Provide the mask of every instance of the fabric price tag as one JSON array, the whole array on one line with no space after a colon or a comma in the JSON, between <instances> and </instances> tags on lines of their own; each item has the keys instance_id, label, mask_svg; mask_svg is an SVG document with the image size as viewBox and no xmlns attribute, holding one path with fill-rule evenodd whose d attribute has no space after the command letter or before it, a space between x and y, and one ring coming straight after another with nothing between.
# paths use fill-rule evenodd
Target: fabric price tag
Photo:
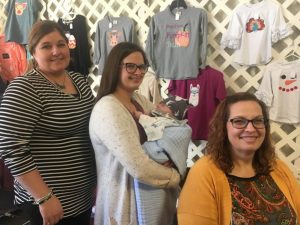
<instances>
[{"instance_id":1,"label":"fabric price tag","mask_svg":"<svg viewBox=\"0 0 300 225\"><path fill-rule=\"evenodd\" d=\"M176 12L175 16L175 20L179 20L180 18L181 12Z\"/></svg>"}]
</instances>

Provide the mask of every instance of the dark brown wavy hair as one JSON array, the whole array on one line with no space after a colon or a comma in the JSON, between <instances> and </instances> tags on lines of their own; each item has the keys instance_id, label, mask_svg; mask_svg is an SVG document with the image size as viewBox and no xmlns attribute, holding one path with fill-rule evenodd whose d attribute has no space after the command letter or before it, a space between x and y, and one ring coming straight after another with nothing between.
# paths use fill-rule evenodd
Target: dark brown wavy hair
<instances>
[{"instance_id":1,"label":"dark brown wavy hair","mask_svg":"<svg viewBox=\"0 0 300 225\"><path fill-rule=\"evenodd\" d=\"M275 162L275 148L271 142L269 118L266 105L261 100L257 99L255 95L249 93L243 92L226 97L218 106L209 126L208 142L206 148L206 153L211 157L218 167L226 173L230 173L233 168L233 164L230 153L230 145L227 133L226 125L228 121L230 112L230 106L238 102L243 101L252 101L257 102L260 106L262 110L263 116L266 121L266 125L265 126L266 132L264 140L262 144L256 152L254 156L253 162L253 166L257 174L258 173L269 173L272 169Z\"/></svg>"},{"instance_id":2,"label":"dark brown wavy hair","mask_svg":"<svg viewBox=\"0 0 300 225\"><path fill-rule=\"evenodd\" d=\"M135 52L140 52L142 55L144 60L144 64L148 64L148 61L145 53L141 47L133 43L127 42L121 42L113 47L108 56L106 59L99 89L97 94L96 101L96 102L106 95L113 93L116 89L120 79L120 74L121 68L120 66L124 58L125 58L129 55Z\"/></svg>"}]
</instances>

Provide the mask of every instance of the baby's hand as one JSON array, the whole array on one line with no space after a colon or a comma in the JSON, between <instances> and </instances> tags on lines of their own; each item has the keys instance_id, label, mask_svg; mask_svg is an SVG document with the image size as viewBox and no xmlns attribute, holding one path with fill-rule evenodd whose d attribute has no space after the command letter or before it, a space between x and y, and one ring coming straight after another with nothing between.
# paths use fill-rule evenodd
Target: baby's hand
<instances>
[{"instance_id":1,"label":"baby's hand","mask_svg":"<svg viewBox=\"0 0 300 225\"><path fill-rule=\"evenodd\" d=\"M163 166L171 168L174 167L174 163L170 160L167 161L161 164L163 165Z\"/></svg>"},{"instance_id":2,"label":"baby's hand","mask_svg":"<svg viewBox=\"0 0 300 225\"><path fill-rule=\"evenodd\" d=\"M139 111L134 111L134 117L138 119L140 118L140 117L143 113Z\"/></svg>"}]
</instances>

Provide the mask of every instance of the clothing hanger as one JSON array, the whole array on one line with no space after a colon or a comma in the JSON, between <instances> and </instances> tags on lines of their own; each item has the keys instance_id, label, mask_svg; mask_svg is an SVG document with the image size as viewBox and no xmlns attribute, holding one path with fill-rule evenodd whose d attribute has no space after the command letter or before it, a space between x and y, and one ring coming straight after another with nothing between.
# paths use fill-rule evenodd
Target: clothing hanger
<instances>
[{"instance_id":1,"label":"clothing hanger","mask_svg":"<svg viewBox=\"0 0 300 225\"><path fill-rule=\"evenodd\" d=\"M66 20L73 20L77 15L77 13L76 13L74 8L72 6L69 10L68 12L67 10L63 16L63 19Z\"/></svg>"},{"instance_id":2,"label":"clothing hanger","mask_svg":"<svg viewBox=\"0 0 300 225\"><path fill-rule=\"evenodd\" d=\"M175 0L171 3L170 8L171 12L172 11L176 8L177 9L181 8L181 7L185 9L187 8L187 5L185 1L183 0Z\"/></svg>"},{"instance_id":3,"label":"clothing hanger","mask_svg":"<svg viewBox=\"0 0 300 225\"><path fill-rule=\"evenodd\" d=\"M68 14L69 14L70 18L73 19L78 15L76 13L74 7L71 7L71 8Z\"/></svg>"},{"instance_id":4,"label":"clothing hanger","mask_svg":"<svg viewBox=\"0 0 300 225\"><path fill-rule=\"evenodd\" d=\"M68 0L70 1L65 0L63 4L66 7L62 7L65 9L65 12L62 18L62 19L67 21L69 20L73 20L77 15L76 11L75 13L74 3L73 5L73 0Z\"/></svg>"},{"instance_id":5,"label":"clothing hanger","mask_svg":"<svg viewBox=\"0 0 300 225\"><path fill-rule=\"evenodd\" d=\"M297 45L293 43L292 46L293 44L293 49L283 58L287 61L295 61L299 59L300 59L300 53L297 52L298 48L299 48L299 44L297 44Z\"/></svg>"}]
</instances>

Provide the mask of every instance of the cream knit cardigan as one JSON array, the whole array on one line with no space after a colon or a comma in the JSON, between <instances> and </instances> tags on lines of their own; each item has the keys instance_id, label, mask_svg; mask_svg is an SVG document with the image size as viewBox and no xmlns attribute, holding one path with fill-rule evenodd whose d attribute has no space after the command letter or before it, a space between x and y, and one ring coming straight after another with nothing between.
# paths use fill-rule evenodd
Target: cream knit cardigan
<instances>
[{"instance_id":1,"label":"cream knit cardigan","mask_svg":"<svg viewBox=\"0 0 300 225\"><path fill-rule=\"evenodd\" d=\"M139 138L139 135L136 124L132 116L119 100L112 95L107 95L97 102L92 112L90 120L90 137L94 148L97 167L97 182L98 186L97 191L96 208L94 221L96 225L133 225L137 224L137 219L135 197L133 183L133 177L144 183L159 188L173 188L177 187L180 179L179 175L175 169L162 166L149 158L142 148ZM147 114L153 107L152 103L142 96L134 92L133 97L142 107Z\"/></svg>"}]
</instances>

